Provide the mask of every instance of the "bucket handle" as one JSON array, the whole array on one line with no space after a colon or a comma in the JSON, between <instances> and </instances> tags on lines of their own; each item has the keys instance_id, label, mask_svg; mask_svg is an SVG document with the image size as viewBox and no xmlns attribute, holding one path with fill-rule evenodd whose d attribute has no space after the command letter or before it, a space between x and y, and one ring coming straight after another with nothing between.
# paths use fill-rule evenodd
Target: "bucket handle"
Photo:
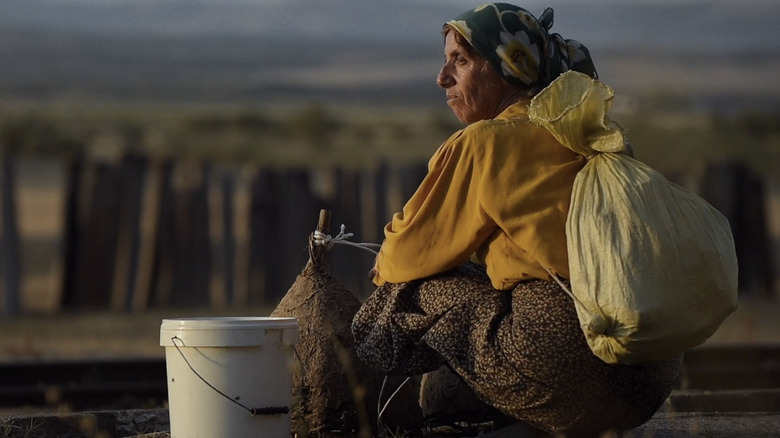
<instances>
[{"instance_id":1,"label":"bucket handle","mask_svg":"<svg viewBox=\"0 0 780 438\"><path fill-rule=\"evenodd\" d=\"M180 341L184 346L184 341L177 336L173 336L171 339L173 345L177 350L191 371L202 381L213 390L231 402L239 406L249 412L253 416L262 415L289 414L289 407L284 406L280 407L251 408L243 404L236 399L232 398L221 391L210 383L197 372L187 359L177 343L176 340Z\"/></svg>"}]
</instances>

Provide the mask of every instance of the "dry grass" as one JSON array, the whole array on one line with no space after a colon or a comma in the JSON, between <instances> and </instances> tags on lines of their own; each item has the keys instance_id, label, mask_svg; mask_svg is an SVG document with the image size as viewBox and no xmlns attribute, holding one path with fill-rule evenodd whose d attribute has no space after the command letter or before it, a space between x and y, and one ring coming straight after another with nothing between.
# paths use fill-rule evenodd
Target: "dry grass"
<instances>
[{"instance_id":1,"label":"dry grass","mask_svg":"<svg viewBox=\"0 0 780 438\"><path fill-rule=\"evenodd\" d=\"M159 336L162 319L195 316L267 316L271 310L265 309L245 309L225 311L206 310L172 311L152 311L140 313L117 313L105 312L24 316L0 321L0 361L26 360L52 360L85 358L164 357L164 348L159 346Z\"/></svg>"}]
</instances>

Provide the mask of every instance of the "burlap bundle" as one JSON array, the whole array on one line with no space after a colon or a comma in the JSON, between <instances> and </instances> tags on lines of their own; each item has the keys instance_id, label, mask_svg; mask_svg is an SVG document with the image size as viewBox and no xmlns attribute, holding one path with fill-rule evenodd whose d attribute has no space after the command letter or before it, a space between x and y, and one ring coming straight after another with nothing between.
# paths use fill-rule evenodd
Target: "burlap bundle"
<instances>
[{"instance_id":1,"label":"burlap bundle","mask_svg":"<svg viewBox=\"0 0 780 438\"><path fill-rule=\"evenodd\" d=\"M271 316L291 316L298 319L300 340L295 349L299 366L293 374L293 394L292 431L299 437L357 436L369 437L385 430L413 430L420 428L421 414L417 399L417 388L407 383L388 406L381 419L377 422L377 404L384 377L364 365L355 355L351 322L361 303L329 270L326 258L327 249L316 245L312 236L309 240L309 260ZM404 378L388 378L383 400L402 382Z\"/></svg>"}]
</instances>

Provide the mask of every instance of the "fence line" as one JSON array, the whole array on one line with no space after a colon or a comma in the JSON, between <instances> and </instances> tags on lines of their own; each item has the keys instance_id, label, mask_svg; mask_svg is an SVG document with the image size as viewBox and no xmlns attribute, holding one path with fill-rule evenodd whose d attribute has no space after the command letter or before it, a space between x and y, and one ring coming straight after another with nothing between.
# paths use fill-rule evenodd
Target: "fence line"
<instances>
[{"instance_id":1,"label":"fence line","mask_svg":"<svg viewBox=\"0 0 780 438\"><path fill-rule=\"evenodd\" d=\"M276 169L259 167L227 168L210 163L182 161L156 161L130 152L114 163L78 157L63 161L65 190L59 278L51 293L60 298L58 308L73 310L92 309L122 311L139 311L152 308L238 307L272 305L284 295L308 259L306 247L309 234L315 229L320 209L332 211L334 233L343 222L359 241L380 243L383 227L394 211L399 211L426 173L424 164L398 165L379 163L373 168ZM772 294L771 250L761 192L762 181L739 164L713 164L709 165L699 181L698 191L728 216L733 228L741 265L740 275L741 292L760 296ZM23 268L19 254L24 242L18 231L14 156L2 158L0 181L2 232L0 239L1 271L0 315L20 314L20 296ZM373 261L370 254L347 247L339 247L329 254L332 272L356 295L365 297L374 289L367 276Z\"/></svg>"},{"instance_id":2,"label":"fence line","mask_svg":"<svg viewBox=\"0 0 780 438\"><path fill-rule=\"evenodd\" d=\"M404 165L379 164L377 169L326 169L222 168L209 163L181 161L153 162L146 157L130 153L113 163L79 157L63 161L65 183L61 259L54 293L59 299L58 309L136 311L152 308L240 307L273 304L283 296L307 261L307 237L315 229L320 209L332 210L334 222L346 224L357 240L381 242L381 231L389 212L398 210L425 174L424 164ZM9 316L20 312L19 232L15 229L16 212L13 157L4 157L2 170L2 224L3 292L0 310ZM366 276L373 261L368 255L343 247L330 252L332 270L357 296L366 296L373 288Z\"/></svg>"},{"instance_id":3,"label":"fence line","mask_svg":"<svg viewBox=\"0 0 780 438\"><path fill-rule=\"evenodd\" d=\"M0 180L0 235L0 274L2 276L2 293L0 293L0 315L13 315L19 312L20 308L19 291L20 291L19 238L17 223L16 203L15 194L15 169L13 160L3 156Z\"/></svg>"}]
</instances>

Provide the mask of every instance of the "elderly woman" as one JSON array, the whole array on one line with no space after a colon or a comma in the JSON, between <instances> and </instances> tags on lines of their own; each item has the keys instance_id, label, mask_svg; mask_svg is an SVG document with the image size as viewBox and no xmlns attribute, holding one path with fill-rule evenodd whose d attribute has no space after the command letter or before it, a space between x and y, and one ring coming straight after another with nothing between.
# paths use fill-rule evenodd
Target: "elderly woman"
<instances>
[{"instance_id":1,"label":"elderly woman","mask_svg":"<svg viewBox=\"0 0 780 438\"><path fill-rule=\"evenodd\" d=\"M596 78L596 71L586 47L550 32L554 15L549 8L537 19L521 7L499 3L480 6L444 24L444 64L437 79L454 114L468 126L452 135L430 159L428 174L400 213L396 213L384 231L386 236L372 272L377 288L352 321L359 357L384 374L419 375L446 366L456 374L481 401L512 418L532 426L542 432L579 436L596 436L603 431L632 429L649 419L668 396L677 378L681 358L631 365L609 365L594 355L587 345L571 298L551 278L551 274L566 279L569 274L565 227L574 178L587 160L559 143L551 133L529 121L528 110L531 99L567 70L574 70Z\"/></svg>"}]
</instances>

